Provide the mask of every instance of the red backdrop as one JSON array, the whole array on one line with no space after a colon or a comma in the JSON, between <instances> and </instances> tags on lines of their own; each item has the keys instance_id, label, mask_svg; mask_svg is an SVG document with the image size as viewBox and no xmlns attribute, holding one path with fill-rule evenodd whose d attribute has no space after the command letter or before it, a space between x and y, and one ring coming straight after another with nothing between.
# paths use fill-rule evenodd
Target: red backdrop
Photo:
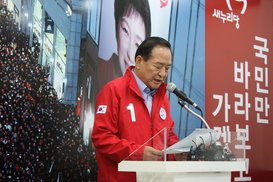
<instances>
[{"instance_id":1,"label":"red backdrop","mask_svg":"<svg viewBox=\"0 0 273 182\"><path fill-rule=\"evenodd\" d=\"M206 119L210 125L222 130L237 131L241 131L246 133L246 144L247 172L233 172L232 181L242 181L269 182L273 181L273 160L271 156L273 149L272 145L273 133L273 118L272 114L273 102L272 94L273 88L272 82L273 74L272 34L273 26L272 27L273 19L272 10L273 5L271 0L206 0L205 4L206 10L205 28L206 56L205 78L206 94Z\"/></svg>"}]
</instances>

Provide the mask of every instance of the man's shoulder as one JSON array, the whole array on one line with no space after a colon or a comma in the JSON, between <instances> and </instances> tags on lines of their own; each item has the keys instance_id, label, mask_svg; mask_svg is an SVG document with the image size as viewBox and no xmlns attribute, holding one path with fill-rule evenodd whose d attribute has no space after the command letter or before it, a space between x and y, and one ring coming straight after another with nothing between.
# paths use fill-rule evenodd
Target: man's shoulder
<instances>
[{"instance_id":1,"label":"man's shoulder","mask_svg":"<svg viewBox=\"0 0 273 182\"><path fill-rule=\"evenodd\" d=\"M111 87L115 87L119 88L124 87L128 87L129 82L129 78L128 77L124 75L124 76L119 77L113 80L108 82L106 85L106 86Z\"/></svg>"},{"instance_id":2,"label":"man's shoulder","mask_svg":"<svg viewBox=\"0 0 273 182\"><path fill-rule=\"evenodd\" d=\"M135 84L134 78L131 72L126 72L125 75L124 75L113 80L108 82L107 83L103 88L103 92L112 92L119 95L123 93L129 88L135 87L136 83Z\"/></svg>"}]
</instances>

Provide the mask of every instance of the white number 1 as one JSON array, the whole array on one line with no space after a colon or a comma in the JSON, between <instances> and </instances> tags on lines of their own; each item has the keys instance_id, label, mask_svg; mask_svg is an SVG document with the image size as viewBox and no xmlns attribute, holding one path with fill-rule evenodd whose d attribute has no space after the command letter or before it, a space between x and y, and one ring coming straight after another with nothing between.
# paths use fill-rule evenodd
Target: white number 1
<instances>
[{"instance_id":1,"label":"white number 1","mask_svg":"<svg viewBox=\"0 0 273 182\"><path fill-rule=\"evenodd\" d=\"M129 110L130 110L131 118L132 122L135 122L136 121L135 114L134 107L132 103L131 103L126 107L128 111Z\"/></svg>"}]
</instances>

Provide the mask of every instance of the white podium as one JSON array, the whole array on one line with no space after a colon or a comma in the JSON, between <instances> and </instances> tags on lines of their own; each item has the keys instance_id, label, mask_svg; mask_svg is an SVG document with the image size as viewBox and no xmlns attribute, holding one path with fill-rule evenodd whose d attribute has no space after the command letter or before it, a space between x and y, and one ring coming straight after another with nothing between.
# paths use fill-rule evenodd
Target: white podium
<instances>
[{"instance_id":1,"label":"white podium","mask_svg":"<svg viewBox=\"0 0 273 182\"><path fill-rule=\"evenodd\" d=\"M231 171L246 171L246 163L243 161L123 161L119 163L118 168L119 171L128 172L136 172L138 182L201 182L231 182Z\"/></svg>"},{"instance_id":2,"label":"white podium","mask_svg":"<svg viewBox=\"0 0 273 182\"><path fill-rule=\"evenodd\" d=\"M210 129L197 129L185 138L168 147L168 133L172 128L164 128L163 130L155 135L126 158L118 164L118 170L124 172L136 172L138 182L213 182L231 182L231 172L240 171L246 171L245 148L245 134L238 132L226 132L222 134ZM230 160L226 159L220 161L210 160L208 159L214 159L216 153L196 153L194 160L186 161L168 161L166 155L184 152L188 152L190 149L200 151L200 149L195 148L201 144L202 144L214 151L216 150L216 142L219 148L217 150L224 152L222 157L232 151L236 159L231 158ZM164 151L165 155L162 161L142 161L142 156L143 152L141 150L145 145L150 146L150 144L156 144L156 149ZM213 158L207 158L207 160L202 160L202 158L208 155ZM219 136L228 136L224 138ZM160 143L159 141L165 141Z\"/></svg>"}]
</instances>

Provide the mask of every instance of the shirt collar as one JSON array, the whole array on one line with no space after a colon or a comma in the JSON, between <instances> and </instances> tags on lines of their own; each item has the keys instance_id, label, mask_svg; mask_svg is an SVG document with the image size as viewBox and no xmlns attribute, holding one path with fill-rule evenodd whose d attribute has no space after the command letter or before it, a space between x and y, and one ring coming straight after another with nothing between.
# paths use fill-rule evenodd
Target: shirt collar
<instances>
[{"instance_id":1,"label":"shirt collar","mask_svg":"<svg viewBox=\"0 0 273 182\"><path fill-rule=\"evenodd\" d=\"M138 87L139 88L141 92L143 92L147 94L151 94L152 97L155 93L156 93L158 89L151 90L144 82L143 84L143 80L142 82L134 72L134 69L131 70L131 71L133 74L136 80Z\"/></svg>"}]
</instances>

